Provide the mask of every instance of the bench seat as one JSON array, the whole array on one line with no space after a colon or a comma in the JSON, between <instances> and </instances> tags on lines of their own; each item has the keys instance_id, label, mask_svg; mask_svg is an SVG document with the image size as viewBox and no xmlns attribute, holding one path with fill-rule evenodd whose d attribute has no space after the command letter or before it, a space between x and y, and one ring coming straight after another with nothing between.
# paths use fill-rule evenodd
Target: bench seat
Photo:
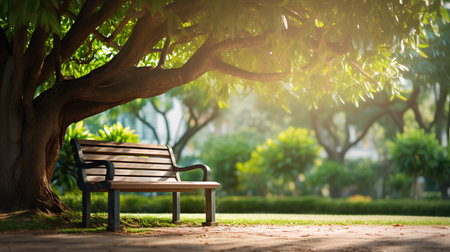
<instances>
[{"instance_id":1,"label":"bench seat","mask_svg":"<svg viewBox=\"0 0 450 252\"><path fill-rule=\"evenodd\" d=\"M216 189L220 187L220 184L216 182L195 182L191 181L171 182L164 182L166 181L159 182L155 181L145 182L139 182L117 181L112 181L111 184L110 189L118 189L122 192L187 192L194 191L198 189ZM106 189L102 191L106 191Z\"/></svg>"}]
</instances>

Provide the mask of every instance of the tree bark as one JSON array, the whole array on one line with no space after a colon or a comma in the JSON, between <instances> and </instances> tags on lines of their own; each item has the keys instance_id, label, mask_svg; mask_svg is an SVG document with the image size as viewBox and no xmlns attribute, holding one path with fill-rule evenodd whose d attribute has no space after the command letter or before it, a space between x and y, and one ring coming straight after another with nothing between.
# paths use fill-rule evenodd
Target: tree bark
<instances>
[{"instance_id":1,"label":"tree bark","mask_svg":"<svg viewBox=\"0 0 450 252\"><path fill-rule=\"evenodd\" d=\"M64 138L65 129L62 133L61 128L66 129L67 125L61 125L60 121L51 107L48 111L43 111L25 120L23 102L20 100L8 99L2 100L0 118L1 123L0 128L1 133L0 142L0 175L0 196L1 202L0 207L0 211L12 211L24 209L35 209L46 212L60 212L67 208L61 202L51 188L51 177L58 153L60 147ZM8 86L8 82L3 82L4 86ZM5 75L11 75L7 71Z\"/></svg>"}]
</instances>

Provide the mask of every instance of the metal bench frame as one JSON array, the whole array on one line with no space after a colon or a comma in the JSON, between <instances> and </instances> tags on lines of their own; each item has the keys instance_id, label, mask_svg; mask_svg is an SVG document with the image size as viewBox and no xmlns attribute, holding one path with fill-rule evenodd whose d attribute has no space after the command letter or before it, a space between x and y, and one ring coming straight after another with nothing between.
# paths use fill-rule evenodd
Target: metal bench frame
<instances>
[{"instance_id":1,"label":"metal bench frame","mask_svg":"<svg viewBox=\"0 0 450 252\"><path fill-rule=\"evenodd\" d=\"M98 151L102 151L102 149L111 149L111 145L118 150L127 151L127 148L138 148L139 144L132 144L102 141L72 139L71 143L77 168L78 177L77 182L78 186L82 192L82 225L85 227L91 227L90 217L91 207L91 192L108 192L108 231L117 231L122 230L120 223L120 191L147 192L172 192L172 222L180 225L180 192L192 191L199 189L205 189L205 198L206 222L203 223L204 226L216 226L215 215L215 189L221 185L216 182L210 181L211 172L208 166L201 164L185 167L178 167L172 150L170 146L154 145L141 145L146 146L166 147L170 155L171 166L174 176L169 178L176 181L165 182L163 178L159 181L155 181L147 182L143 181L133 182L128 182L115 181L115 170L114 161L108 160L91 160L85 161L83 150L87 144L93 146ZM180 179L179 172L189 171L195 169L199 169L203 170L203 182L187 182ZM104 180L98 181L90 181L88 178L89 169L95 168L101 168L105 169ZM109 153L109 160L121 155L114 155ZM142 156L137 157L142 159Z\"/></svg>"}]
</instances>

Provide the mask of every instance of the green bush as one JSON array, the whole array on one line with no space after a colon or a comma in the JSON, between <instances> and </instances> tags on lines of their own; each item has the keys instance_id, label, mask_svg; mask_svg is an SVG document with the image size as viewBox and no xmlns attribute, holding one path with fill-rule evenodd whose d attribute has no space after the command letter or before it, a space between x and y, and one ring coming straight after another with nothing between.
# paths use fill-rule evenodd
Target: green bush
<instances>
[{"instance_id":1,"label":"green bush","mask_svg":"<svg viewBox=\"0 0 450 252\"><path fill-rule=\"evenodd\" d=\"M356 193L376 197L376 185L379 178L380 169L378 163L370 160L371 159L356 159L347 161L343 164L335 161L327 160L322 165L310 170L307 174L305 183L308 187L317 188L322 188L328 184L329 188L330 196L334 198L340 197L342 196L342 192L345 188L354 187L348 192L351 196Z\"/></svg>"},{"instance_id":2,"label":"green bush","mask_svg":"<svg viewBox=\"0 0 450 252\"><path fill-rule=\"evenodd\" d=\"M77 188L76 183L77 174L72 149L70 142L71 138L80 139L92 139L94 138L98 140L124 142L139 142L138 135L134 134L134 130L130 130L129 127L123 128L122 124L119 122L110 127L104 124L104 129L99 131L96 135L92 135L84 125L83 120L68 127L64 140L64 143L60 150L56 165L52 175L52 186L60 193L64 194L72 191Z\"/></svg>"},{"instance_id":3,"label":"green bush","mask_svg":"<svg viewBox=\"0 0 450 252\"><path fill-rule=\"evenodd\" d=\"M450 217L450 202L439 200L423 200L419 201L409 200L387 200L355 201L344 199L339 199L323 198L315 196L291 197L270 197L248 196L228 196L230 197L217 198L217 213L278 213L313 214L355 214L400 215L435 216L446 216ZM171 213L171 208L172 200L171 196L161 196L153 197L134 194L121 194L120 205L121 212L132 213ZM182 213L203 213L205 208L203 196L185 196L181 195L181 209ZM92 197L92 212L107 212L107 193L94 193ZM76 211L81 211L81 195L65 195L60 197L64 203Z\"/></svg>"},{"instance_id":4,"label":"green bush","mask_svg":"<svg viewBox=\"0 0 450 252\"><path fill-rule=\"evenodd\" d=\"M297 192L299 184L298 176L303 173L314 164L314 162L318 156L320 148L316 140L307 129L289 127L288 129L280 133L276 139L269 139L263 144L258 146L251 154L251 158L244 163L237 163L237 167L241 174L242 181L247 184L247 187L258 191L264 191L265 187L270 190L279 193L289 192L293 193Z\"/></svg>"},{"instance_id":5,"label":"green bush","mask_svg":"<svg viewBox=\"0 0 450 252\"><path fill-rule=\"evenodd\" d=\"M322 187L328 184L329 186L330 196L334 198L341 196L341 190L346 186L350 185L353 179L348 167L341 163L335 161L327 160L312 173L308 175L307 179L308 183L314 186Z\"/></svg>"},{"instance_id":6,"label":"green bush","mask_svg":"<svg viewBox=\"0 0 450 252\"><path fill-rule=\"evenodd\" d=\"M415 200L418 196L417 183L417 178L422 175L426 175L430 171L435 171L439 166L440 161L443 160L443 151L437 140L433 134L429 134L421 129L419 130L413 130L407 131L402 134L398 134L390 149L391 155L395 165L398 170L412 176L413 180L412 182L413 186L412 190Z\"/></svg>"},{"instance_id":7,"label":"green bush","mask_svg":"<svg viewBox=\"0 0 450 252\"><path fill-rule=\"evenodd\" d=\"M212 175L214 180L218 181L221 185L220 191L226 194L237 194L238 190L238 172L235 164L239 162L244 162L250 159L250 154L263 140L262 136L257 132L248 130L243 130L238 132L209 138L203 145L200 152L200 158L202 162L210 166Z\"/></svg>"},{"instance_id":8,"label":"green bush","mask_svg":"<svg viewBox=\"0 0 450 252\"><path fill-rule=\"evenodd\" d=\"M109 141L124 142L128 142L135 143L139 142L138 134L134 134L135 130L130 130L129 126L124 128L123 125L119 122L116 123L110 127L104 124L104 128L99 130L95 138L97 140Z\"/></svg>"}]
</instances>

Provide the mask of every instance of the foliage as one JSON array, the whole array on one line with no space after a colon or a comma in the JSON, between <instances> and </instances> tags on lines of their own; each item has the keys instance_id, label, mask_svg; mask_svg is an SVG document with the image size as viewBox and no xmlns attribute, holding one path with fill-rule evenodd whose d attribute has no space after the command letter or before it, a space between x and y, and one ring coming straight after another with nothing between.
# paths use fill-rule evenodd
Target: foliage
<instances>
[{"instance_id":1,"label":"foliage","mask_svg":"<svg viewBox=\"0 0 450 252\"><path fill-rule=\"evenodd\" d=\"M133 1L115 7L116 11L97 26L97 33L89 37L64 59L61 68L65 75L80 78L103 66L118 55L128 40L141 35L134 32L140 19L152 17L168 23L164 35L151 41L155 52L139 54L138 66L159 66L159 55L166 42L172 44L163 66L170 68L177 68L184 65L205 40L205 34L218 40L235 39L246 39L262 36L266 43L252 43L248 49L241 45L231 50L225 50L220 55L223 61L247 71L278 73L292 70L293 76L289 80L294 86L283 82L277 85L259 85L254 87L257 92L266 94L282 103L281 97L291 91L304 90L296 94L309 101L324 97L338 103L341 99L357 101L383 86L391 86L389 79L397 76L401 66L390 56L397 46L412 48L422 54L421 45L430 29L435 29L435 19L442 18L445 22L449 16L439 1L433 1L429 4L419 1L404 3L397 1L376 2L332 1L320 2L308 1L300 4L294 1L235 2L231 4L227 1L198 1L188 18L170 8L177 5L177 1L158 1L137 4ZM30 1L16 2L7 0L0 7L2 26L8 37L12 36L13 27L29 24L33 27L42 26L64 38L78 23L76 18L83 6L83 2L73 2L66 6L52 1L43 1L34 4ZM213 89L211 94L225 99L242 87L242 81L215 74L205 76ZM221 72L245 79L264 79L246 76L241 72L219 68ZM45 50L50 51L55 50L53 41L49 36ZM41 93L55 83L40 83ZM390 87L394 94L399 94L397 87ZM214 81L220 78L228 81ZM121 24L126 17L128 22ZM187 37L188 31L193 35ZM140 13L134 16L129 13ZM141 13L148 9L148 13Z\"/></svg>"},{"instance_id":2,"label":"foliage","mask_svg":"<svg viewBox=\"0 0 450 252\"><path fill-rule=\"evenodd\" d=\"M315 187L324 187L325 185L329 185L329 192L331 197L337 197L341 196L341 192L343 188L348 186L351 184L352 180L351 174L347 166L341 163L331 160L327 160L320 166L316 170L311 172L307 177L308 184L310 184Z\"/></svg>"},{"instance_id":3,"label":"foliage","mask_svg":"<svg viewBox=\"0 0 450 252\"><path fill-rule=\"evenodd\" d=\"M352 175L352 184L357 186L356 192L367 196L368 195L373 197L377 196L376 192L376 188L381 174L379 161L373 161L369 159L355 159L349 160L346 163L350 172Z\"/></svg>"},{"instance_id":4,"label":"foliage","mask_svg":"<svg viewBox=\"0 0 450 252\"><path fill-rule=\"evenodd\" d=\"M95 138L97 140L108 141L125 142L129 142L134 143L139 142L138 134L134 134L135 130L130 130L129 126L124 128L123 125L119 122L116 123L111 126L104 125L104 128L99 130Z\"/></svg>"},{"instance_id":5,"label":"foliage","mask_svg":"<svg viewBox=\"0 0 450 252\"><path fill-rule=\"evenodd\" d=\"M238 190L238 171L235 165L240 162L244 162L250 159L250 154L263 140L262 136L257 132L249 130L240 130L242 131L209 138L202 146L200 152L200 159L206 164L211 167L213 178L217 181L221 183L221 191L230 194L236 194Z\"/></svg>"},{"instance_id":6,"label":"foliage","mask_svg":"<svg viewBox=\"0 0 450 252\"><path fill-rule=\"evenodd\" d=\"M283 184L292 183L296 184L299 175L305 173L305 171L313 165L315 160L318 156L320 149L315 139L307 129L290 127L279 134L275 140L269 138L264 144L258 146L251 154L251 158L244 163L240 162L236 165L242 175L243 183L251 183L255 178L259 178L263 181L266 176L270 176L275 179L281 179ZM264 186L265 183L258 186ZM295 189L290 188L293 192Z\"/></svg>"},{"instance_id":7,"label":"foliage","mask_svg":"<svg viewBox=\"0 0 450 252\"><path fill-rule=\"evenodd\" d=\"M424 130L420 129L421 130L413 130L407 131L402 134L397 134L395 141L391 146L390 151L395 165L399 170L415 177L422 175L429 170L436 169L442 154L442 149L435 137L434 134L427 134Z\"/></svg>"},{"instance_id":8,"label":"foliage","mask_svg":"<svg viewBox=\"0 0 450 252\"><path fill-rule=\"evenodd\" d=\"M388 197L393 198L407 198L409 197L411 192L410 190L412 182L411 176L401 172L395 172L389 176L386 182L387 193Z\"/></svg>"},{"instance_id":9,"label":"foliage","mask_svg":"<svg viewBox=\"0 0 450 252\"><path fill-rule=\"evenodd\" d=\"M306 182L309 187L323 188L327 186L331 197L341 197L345 189L347 189L346 195L351 195L355 193L376 197L376 187L379 176L379 164L368 159L357 159L353 160L349 160L344 163L342 163L330 160L326 160L323 164L307 173Z\"/></svg>"},{"instance_id":10,"label":"foliage","mask_svg":"<svg viewBox=\"0 0 450 252\"><path fill-rule=\"evenodd\" d=\"M326 214L380 214L403 215L438 216L450 216L450 203L445 201L423 201L401 200L375 200L364 202L355 202L344 199L334 199L311 196L305 196L303 197L226 197L218 199L218 212L229 213L303 213Z\"/></svg>"},{"instance_id":11,"label":"foliage","mask_svg":"<svg viewBox=\"0 0 450 252\"><path fill-rule=\"evenodd\" d=\"M84 122L80 121L69 126L66 132L64 139L64 143L60 151L52 177L52 186L56 187L61 193L64 193L72 191L76 188L76 181L77 173L76 171L72 148L70 144L71 139L85 139L92 138L92 136L85 126L84 128Z\"/></svg>"}]
</instances>

